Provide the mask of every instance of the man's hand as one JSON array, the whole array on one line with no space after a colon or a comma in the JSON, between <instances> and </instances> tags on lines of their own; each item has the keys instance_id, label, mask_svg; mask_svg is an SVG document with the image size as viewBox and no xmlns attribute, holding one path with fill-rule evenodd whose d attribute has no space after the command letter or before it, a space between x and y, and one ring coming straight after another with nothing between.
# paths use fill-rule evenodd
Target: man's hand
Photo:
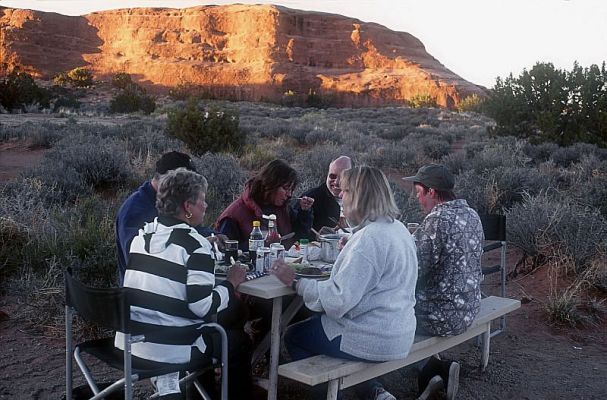
<instances>
[{"instance_id":1,"label":"man's hand","mask_svg":"<svg viewBox=\"0 0 607 400\"><path fill-rule=\"evenodd\" d=\"M272 265L270 272L274 275L283 283L288 286L291 286L295 278L295 272L290 268L287 265L283 260L277 258Z\"/></svg>"},{"instance_id":2,"label":"man's hand","mask_svg":"<svg viewBox=\"0 0 607 400\"><path fill-rule=\"evenodd\" d=\"M219 250L223 252L225 249L225 241L229 239L226 235L220 234L215 234L217 235L207 237L206 239L212 244L217 243Z\"/></svg>"},{"instance_id":3,"label":"man's hand","mask_svg":"<svg viewBox=\"0 0 607 400\"><path fill-rule=\"evenodd\" d=\"M304 196L299 199L299 204L301 209L305 211L309 211L312 206L314 202L314 199L310 197Z\"/></svg>"},{"instance_id":4,"label":"man's hand","mask_svg":"<svg viewBox=\"0 0 607 400\"><path fill-rule=\"evenodd\" d=\"M227 276L227 280L236 288L243 282L245 281L247 271L247 267L237 262L228 269Z\"/></svg>"}]
</instances>

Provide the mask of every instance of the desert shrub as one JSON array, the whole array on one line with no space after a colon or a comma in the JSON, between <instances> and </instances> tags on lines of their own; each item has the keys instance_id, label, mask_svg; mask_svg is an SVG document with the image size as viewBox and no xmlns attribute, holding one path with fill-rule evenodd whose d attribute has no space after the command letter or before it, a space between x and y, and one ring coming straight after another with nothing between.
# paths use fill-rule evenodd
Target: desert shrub
<instances>
[{"instance_id":1,"label":"desert shrub","mask_svg":"<svg viewBox=\"0 0 607 400\"><path fill-rule=\"evenodd\" d=\"M249 170L259 170L262 166L276 158L280 158L270 149L266 146L258 145L248 145L244 148L243 153L239 159L242 166Z\"/></svg>"},{"instance_id":2,"label":"desert shrub","mask_svg":"<svg viewBox=\"0 0 607 400\"><path fill-rule=\"evenodd\" d=\"M207 110L203 110L199 109L194 101L190 101L185 109L179 109L168 112L167 133L171 136L182 140L195 154L199 155L208 152L239 151L243 145L245 138L239 129L239 116L237 111L222 110L212 107Z\"/></svg>"},{"instance_id":3,"label":"desert shrub","mask_svg":"<svg viewBox=\"0 0 607 400\"><path fill-rule=\"evenodd\" d=\"M374 148L367 148L367 150L362 156L362 163L370 165L381 169L384 168L390 168L401 169L405 166L414 162L416 156L416 152L414 148L401 145L388 145L384 146L374 146Z\"/></svg>"},{"instance_id":4,"label":"desert shrub","mask_svg":"<svg viewBox=\"0 0 607 400\"><path fill-rule=\"evenodd\" d=\"M114 76L112 81L112 85L120 89L119 93L110 100L110 113L129 113L141 111L145 114L150 114L156 109L156 103L154 98L146 93L146 90L139 85L133 82L128 74L121 73Z\"/></svg>"},{"instance_id":5,"label":"desert shrub","mask_svg":"<svg viewBox=\"0 0 607 400\"><path fill-rule=\"evenodd\" d=\"M112 86L118 89L125 90L129 88L133 83L130 75L126 73L116 73L112 78L111 82Z\"/></svg>"},{"instance_id":6,"label":"desert shrub","mask_svg":"<svg viewBox=\"0 0 607 400\"><path fill-rule=\"evenodd\" d=\"M424 214L413 189L406 190L393 182L389 182L397 205L401 213L400 220L406 223L409 222L415 222L419 223L424 219Z\"/></svg>"},{"instance_id":7,"label":"desert shrub","mask_svg":"<svg viewBox=\"0 0 607 400\"><path fill-rule=\"evenodd\" d=\"M477 95L478 94L474 94L466 97L459 102L456 108L458 112L479 112L481 111L484 99Z\"/></svg>"},{"instance_id":8,"label":"desert shrub","mask_svg":"<svg viewBox=\"0 0 607 400\"><path fill-rule=\"evenodd\" d=\"M428 157L437 160L441 158L450 153L451 149L451 144L447 141L437 138L428 138L420 142L419 145L424 154Z\"/></svg>"},{"instance_id":9,"label":"desert shrub","mask_svg":"<svg viewBox=\"0 0 607 400\"><path fill-rule=\"evenodd\" d=\"M322 145L310 150L301 152L297 157L293 165L298 174L298 179L300 183L296 192L302 192L316 186L325 181L329 165L333 160L341 155L347 155L351 154L346 149L336 146Z\"/></svg>"},{"instance_id":10,"label":"desert shrub","mask_svg":"<svg viewBox=\"0 0 607 400\"><path fill-rule=\"evenodd\" d=\"M508 241L520 248L529 256L535 259L550 257L555 250L567 255L571 260L575 273L580 272L590 264L592 260L599 256L607 234L607 222L597 211L571 202L563 199L552 199L543 194L532 197L528 197L524 202L514 205L507 213L508 224L507 225Z\"/></svg>"},{"instance_id":11,"label":"desert shrub","mask_svg":"<svg viewBox=\"0 0 607 400\"><path fill-rule=\"evenodd\" d=\"M49 107L50 95L49 91L38 86L30 74L24 72L14 71L7 75L4 79L0 80L0 106L10 111L19 109L25 111L26 107L35 103L36 108L45 107Z\"/></svg>"},{"instance_id":12,"label":"desert shrub","mask_svg":"<svg viewBox=\"0 0 607 400\"><path fill-rule=\"evenodd\" d=\"M77 100L75 96L71 95L61 96L54 100L52 107L53 112L57 112L63 109L79 109L81 105L81 102Z\"/></svg>"},{"instance_id":13,"label":"desert shrub","mask_svg":"<svg viewBox=\"0 0 607 400\"><path fill-rule=\"evenodd\" d=\"M29 240L29 234L28 227L23 222L19 222L4 213L0 218L0 278L3 282L22 265L24 248Z\"/></svg>"},{"instance_id":14,"label":"desert shrub","mask_svg":"<svg viewBox=\"0 0 607 400\"><path fill-rule=\"evenodd\" d=\"M93 82L93 76L92 72L88 69L83 67L78 67L69 71L58 73L53 79L53 83L57 84L62 86L69 85L76 87L88 87L92 86Z\"/></svg>"},{"instance_id":15,"label":"desert shrub","mask_svg":"<svg viewBox=\"0 0 607 400\"><path fill-rule=\"evenodd\" d=\"M408 105L413 108L434 108L438 106L435 98L428 94L417 94L408 99Z\"/></svg>"},{"instance_id":16,"label":"desert shrub","mask_svg":"<svg viewBox=\"0 0 607 400\"><path fill-rule=\"evenodd\" d=\"M26 173L27 177L38 180L42 186L46 188L41 200L48 204L61 204L74 201L78 198L86 197L92 193L94 189L105 189L118 186L127 181L131 174L130 167L124 145L121 141L109 140L100 141L93 136L64 138L48 151L39 165L31 169Z\"/></svg>"},{"instance_id":17,"label":"desert shrub","mask_svg":"<svg viewBox=\"0 0 607 400\"><path fill-rule=\"evenodd\" d=\"M304 101L304 105L307 107L322 108L328 108L334 103L334 99L330 95L326 93L322 94L314 89L309 89L308 93Z\"/></svg>"},{"instance_id":18,"label":"desert shrub","mask_svg":"<svg viewBox=\"0 0 607 400\"><path fill-rule=\"evenodd\" d=\"M441 158L440 163L446 166L454 175L458 175L467 168L467 159L465 153L461 152L453 153L448 154Z\"/></svg>"},{"instance_id":19,"label":"desert shrub","mask_svg":"<svg viewBox=\"0 0 607 400\"><path fill-rule=\"evenodd\" d=\"M549 160L552 156L559 148L559 147L556 143L546 142L544 143L536 144L526 143L523 147L523 152L534 162L538 163L543 162Z\"/></svg>"},{"instance_id":20,"label":"desert shrub","mask_svg":"<svg viewBox=\"0 0 607 400\"><path fill-rule=\"evenodd\" d=\"M206 219L210 222L213 222L220 212L236 198L241 193L243 184L246 178L245 173L240 166L237 159L233 156L229 154L206 153L195 160L198 172L205 176L208 181L209 187L207 194L207 202L209 206Z\"/></svg>"}]
</instances>

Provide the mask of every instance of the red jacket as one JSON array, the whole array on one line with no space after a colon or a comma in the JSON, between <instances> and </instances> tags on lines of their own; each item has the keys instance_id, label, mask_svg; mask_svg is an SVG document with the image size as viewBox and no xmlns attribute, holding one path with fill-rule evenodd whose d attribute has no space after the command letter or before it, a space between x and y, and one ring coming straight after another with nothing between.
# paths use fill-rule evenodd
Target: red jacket
<instances>
[{"instance_id":1,"label":"red jacket","mask_svg":"<svg viewBox=\"0 0 607 400\"><path fill-rule=\"evenodd\" d=\"M229 205L220 215L216 223L217 230L227 235L230 239L239 241L239 248L246 251L248 250L248 241L252 227L253 220L260 220L263 229L267 230L267 220L262 219L262 211L258 204L250 197L250 188L246 186L241 196ZM281 236L292 232L292 223L287 204L282 207L276 208L272 211L276 216L277 229ZM236 225L237 229L232 228L227 231L221 227L227 219ZM293 243L292 239L289 244Z\"/></svg>"}]
</instances>

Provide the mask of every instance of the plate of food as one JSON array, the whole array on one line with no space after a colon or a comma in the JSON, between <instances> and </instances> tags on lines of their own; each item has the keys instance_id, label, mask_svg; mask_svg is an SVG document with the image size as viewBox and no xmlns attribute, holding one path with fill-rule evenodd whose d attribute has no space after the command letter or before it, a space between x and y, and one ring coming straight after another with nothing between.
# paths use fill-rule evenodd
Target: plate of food
<instances>
[{"instance_id":1,"label":"plate of food","mask_svg":"<svg viewBox=\"0 0 607 400\"><path fill-rule=\"evenodd\" d=\"M288 266L294 270L297 277L312 278L328 278L331 273L331 269L332 265L328 265L316 266L310 264L304 263L289 263Z\"/></svg>"}]
</instances>

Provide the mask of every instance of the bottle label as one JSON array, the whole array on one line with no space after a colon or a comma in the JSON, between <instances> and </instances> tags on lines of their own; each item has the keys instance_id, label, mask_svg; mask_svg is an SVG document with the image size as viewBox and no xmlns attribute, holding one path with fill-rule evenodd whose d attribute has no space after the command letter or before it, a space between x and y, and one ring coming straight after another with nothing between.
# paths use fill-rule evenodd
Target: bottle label
<instances>
[{"instance_id":1,"label":"bottle label","mask_svg":"<svg viewBox=\"0 0 607 400\"><path fill-rule=\"evenodd\" d=\"M264 246L264 240L262 239L249 239L249 251L255 251L259 248Z\"/></svg>"}]
</instances>

